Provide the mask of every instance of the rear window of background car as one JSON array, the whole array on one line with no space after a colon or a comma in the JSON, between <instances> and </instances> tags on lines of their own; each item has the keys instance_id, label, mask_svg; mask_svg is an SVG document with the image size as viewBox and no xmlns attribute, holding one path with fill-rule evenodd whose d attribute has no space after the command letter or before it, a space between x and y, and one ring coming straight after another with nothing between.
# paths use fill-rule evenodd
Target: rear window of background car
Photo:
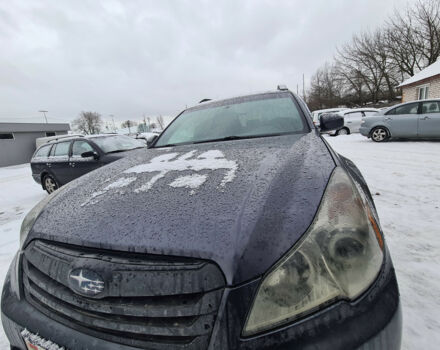
<instances>
[{"instance_id":1,"label":"rear window of background car","mask_svg":"<svg viewBox=\"0 0 440 350\"><path fill-rule=\"evenodd\" d=\"M43 146L35 153L34 158L38 158L47 157L51 146L49 145L45 146Z\"/></svg>"},{"instance_id":2,"label":"rear window of background car","mask_svg":"<svg viewBox=\"0 0 440 350\"><path fill-rule=\"evenodd\" d=\"M84 141L74 141L72 148L72 156L81 156L81 154L85 152L94 151L94 150L90 144L88 142Z\"/></svg>"},{"instance_id":3,"label":"rear window of background car","mask_svg":"<svg viewBox=\"0 0 440 350\"><path fill-rule=\"evenodd\" d=\"M369 116L376 115L379 113L376 111L364 111L365 116Z\"/></svg>"},{"instance_id":4,"label":"rear window of background car","mask_svg":"<svg viewBox=\"0 0 440 350\"><path fill-rule=\"evenodd\" d=\"M353 118L353 119L356 118L361 118L362 116L362 112L358 111L360 112L353 112L345 114L344 117L348 117L348 119Z\"/></svg>"},{"instance_id":5,"label":"rear window of background car","mask_svg":"<svg viewBox=\"0 0 440 350\"><path fill-rule=\"evenodd\" d=\"M50 153L54 155L55 156L67 156L69 151L70 141L68 142L61 142L55 145L55 151Z\"/></svg>"}]
</instances>

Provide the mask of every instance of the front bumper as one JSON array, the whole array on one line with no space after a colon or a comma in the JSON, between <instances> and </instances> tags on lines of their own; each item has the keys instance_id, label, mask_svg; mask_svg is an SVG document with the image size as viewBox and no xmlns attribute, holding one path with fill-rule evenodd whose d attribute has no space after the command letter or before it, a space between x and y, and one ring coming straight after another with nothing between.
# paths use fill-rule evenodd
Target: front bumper
<instances>
[{"instance_id":1,"label":"front bumper","mask_svg":"<svg viewBox=\"0 0 440 350\"><path fill-rule=\"evenodd\" d=\"M323 349L400 350L401 338L402 316L396 277L387 252L383 269L377 280L364 295L354 302L341 301L301 320L278 329L248 338L241 337L241 332L255 292L260 280L255 280L239 287L226 289L221 304L208 349ZM11 277L8 273L3 290L1 303L3 327L12 346L21 349L25 349L20 332L25 329L68 349L125 350L136 349L130 346L114 343L88 335L68 327L49 318L37 310L23 298L18 299L15 292L11 291Z\"/></svg>"},{"instance_id":2,"label":"front bumper","mask_svg":"<svg viewBox=\"0 0 440 350\"><path fill-rule=\"evenodd\" d=\"M360 134L366 137L369 137L369 135L371 128L367 127L361 126L359 130Z\"/></svg>"}]
</instances>

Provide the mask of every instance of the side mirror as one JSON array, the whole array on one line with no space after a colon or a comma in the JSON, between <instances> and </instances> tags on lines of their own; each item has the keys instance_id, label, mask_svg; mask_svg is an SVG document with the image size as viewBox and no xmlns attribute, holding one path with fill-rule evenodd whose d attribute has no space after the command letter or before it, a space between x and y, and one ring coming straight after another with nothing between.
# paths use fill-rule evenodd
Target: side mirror
<instances>
[{"instance_id":1,"label":"side mirror","mask_svg":"<svg viewBox=\"0 0 440 350\"><path fill-rule=\"evenodd\" d=\"M86 151L88 152L83 152L81 155L82 158L88 158L92 157L96 160L99 159L99 154L97 152L93 151Z\"/></svg>"},{"instance_id":2,"label":"side mirror","mask_svg":"<svg viewBox=\"0 0 440 350\"><path fill-rule=\"evenodd\" d=\"M340 129L344 126L344 119L341 115L335 114L325 114L320 116L320 131L323 132Z\"/></svg>"},{"instance_id":3,"label":"side mirror","mask_svg":"<svg viewBox=\"0 0 440 350\"><path fill-rule=\"evenodd\" d=\"M158 135L154 135L154 136L148 139L147 140L147 146L149 146L154 143L154 142L158 137Z\"/></svg>"}]
</instances>

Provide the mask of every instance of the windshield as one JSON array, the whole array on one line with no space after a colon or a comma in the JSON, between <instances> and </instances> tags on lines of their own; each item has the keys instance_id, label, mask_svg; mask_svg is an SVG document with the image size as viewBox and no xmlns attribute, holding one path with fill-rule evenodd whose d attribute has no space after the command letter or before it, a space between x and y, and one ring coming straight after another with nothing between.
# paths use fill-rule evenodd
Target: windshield
<instances>
[{"instance_id":1,"label":"windshield","mask_svg":"<svg viewBox=\"0 0 440 350\"><path fill-rule=\"evenodd\" d=\"M183 112L163 133L155 145L157 147L180 144L207 142L215 140L271 136L292 133L303 133L309 131L302 117L296 104L291 97L284 94L266 94L268 95L250 96L211 104L205 107L197 107Z\"/></svg>"},{"instance_id":2,"label":"windshield","mask_svg":"<svg viewBox=\"0 0 440 350\"><path fill-rule=\"evenodd\" d=\"M125 151L137 148L145 147L145 144L142 142L127 136L121 135L114 135L110 136L107 136L91 138L93 142L106 153Z\"/></svg>"}]
</instances>

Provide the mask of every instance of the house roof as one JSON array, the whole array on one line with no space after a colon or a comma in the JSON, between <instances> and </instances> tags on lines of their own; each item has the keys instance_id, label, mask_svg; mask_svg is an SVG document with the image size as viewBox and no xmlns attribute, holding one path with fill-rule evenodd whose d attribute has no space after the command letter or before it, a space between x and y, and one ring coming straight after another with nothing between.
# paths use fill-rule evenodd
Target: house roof
<instances>
[{"instance_id":1,"label":"house roof","mask_svg":"<svg viewBox=\"0 0 440 350\"><path fill-rule=\"evenodd\" d=\"M440 75L440 59L434 63L419 72L410 78L402 82L398 87L400 87L408 85L433 77L437 75Z\"/></svg>"},{"instance_id":2,"label":"house roof","mask_svg":"<svg viewBox=\"0 0 440 350\"><path fill-rule=\"evenodd\" d=\"M0 131L3 132L43 132L50 131L54 132L59 131L70 131L70 125L66 123L0 123Z\"/></svg>"}]
</instances>

